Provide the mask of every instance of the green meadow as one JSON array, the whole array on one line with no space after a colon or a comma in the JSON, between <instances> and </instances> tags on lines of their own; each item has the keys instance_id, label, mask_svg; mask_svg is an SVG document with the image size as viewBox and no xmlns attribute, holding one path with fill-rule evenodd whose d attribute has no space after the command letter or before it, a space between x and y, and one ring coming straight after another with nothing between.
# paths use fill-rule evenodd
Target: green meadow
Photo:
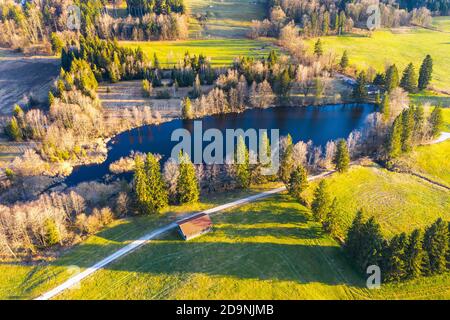
<instances>
[{"instance_id":1,"label":"green meadow","mask_svg":"<svg viewBox=\"0 0 450 320\"><path fill-rule=\"evenodd\" d=\"M450 64L450 33L417 28L403 28L399 29L374 31L370 37L356 34L349 34L341 36L332 36L322 37L323 47L325 51L333 51L340 57L345 49L347 50L350 64L362 69L366 69L371 66L380 71L384 71L386 65L395 63L401 73L409 62L413 62L418 73L420 65L427 54L432 56L434 64L432 86L439 90L450 91L450 78L448 68ZM442 17L434 23L447 29L450 22L450 17ZM311 50L316 39L312 39L307 41Z\"/></svg>"},{"instance_id":2,"label":"green meadow","mask_svg":"<svg viewBox=\"0 0 450 320\"><path fill-rule=\"evenodd\" d=\"M374 164L370 166L353 166L348 172L341 174L336 174L327 179L330 192L339 202L339 206L343 214L338 219L338 224L341 228L341 237L345 236L345 231L351 224L358 209L363 209L368 217L373 215L381 226L383 234L388 237L401 232L410 232L416 228L424 228L440 217L450 221L450 198L448 190L441 188L412 175L401 173L393 173ZM316 183L306 192L306 197L311 201Z\"/></svg>"},{"instance_id":3,"label":"green meadow","mask_svg":"<svg viewBox=\"0 0 450 320\"><path fill-rule=\"evenodd\" d=\"M295 202L287 194L282 194L213 216L214 228L213 232L187 242L181 240L175 232L160 240L152 242L82 282L81 287L64 292L58 299L246 299L448 299L450 295L450 278L448 274L396 284L385 285L379 290L367 290L363 277L355 272L336 241L323 233L320 225L312 221L309 210ZM380 202L388 206L392 203Z\"/></svg>"},{"instance_id":4,"label":"green meadow","mask_svg":"<svg viewBox=\"0 0 450 320\"><path fill-rule=\"evenodd\" d=\"M129 41L120 42L121 45L135 49L140 46L148 57L152 59L154 54L157 54L161 64L164 66L172 66L183 60L184 56L187 51L192 55L197 55L202 54L209 58L212 65L217 67L224 66L229 66L236 58L241 56L260 57L266 57L274 47L272 41L241 39L212 39L210 40L196 40L174 41L137 42L127 42Z\"/></svg>"}]
</instances>

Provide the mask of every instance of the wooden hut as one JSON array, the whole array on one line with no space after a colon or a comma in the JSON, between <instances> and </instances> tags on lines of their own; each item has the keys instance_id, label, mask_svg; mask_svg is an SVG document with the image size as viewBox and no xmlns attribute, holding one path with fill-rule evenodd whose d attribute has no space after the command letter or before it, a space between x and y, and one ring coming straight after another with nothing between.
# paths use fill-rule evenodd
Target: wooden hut
<instances>
[{"instance_id":1,"label":"wooden hut","mask_svg":"<svg viewBox=\"0 0 450 320\"><path fill-rule=\"evenodd\" d=\"M177 222L178 226L178 230L180 234L184 240L189 240L196 237L208 232L212 229L212 222L208 214L200 214Z\"/></svg>"}]
</instances>

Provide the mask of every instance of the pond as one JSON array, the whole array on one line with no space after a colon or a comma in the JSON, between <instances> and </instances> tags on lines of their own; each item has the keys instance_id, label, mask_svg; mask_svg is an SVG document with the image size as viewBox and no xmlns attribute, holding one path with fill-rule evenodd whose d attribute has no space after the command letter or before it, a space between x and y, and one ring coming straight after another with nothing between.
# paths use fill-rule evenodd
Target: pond
<instances>
[{"instance_id":1,"label":"pond","mask_svg":"<svg viewBox=\"0 0 450 320\"><path fill-rule=\"evenodd\" d=\"M227 129L279 129L280 136L291 135L294 142L311 140L315 146L324 146L328 141L347 137L354 130L362 127L368 115L377 110L374 104L338 104L336 105L297 107L278 107L263 109L251 109L239 114L225 114L208 116L195 121L202 121L203 131L212 128L216 128L223 132ZM128 156L131 151L150 152L161 155L163 163L170 156L172 149L178 142L170 140L174 129L185 128L192 133L194 120L185 120L177 119L158 125L148 125L119 134L108 143L108 155L106 161L100 164L76 167L70 176L66 178L65 183L70 186L81 182L100 179L109 173L109 165L122 157Z\"/></svg>"}]
</instances>

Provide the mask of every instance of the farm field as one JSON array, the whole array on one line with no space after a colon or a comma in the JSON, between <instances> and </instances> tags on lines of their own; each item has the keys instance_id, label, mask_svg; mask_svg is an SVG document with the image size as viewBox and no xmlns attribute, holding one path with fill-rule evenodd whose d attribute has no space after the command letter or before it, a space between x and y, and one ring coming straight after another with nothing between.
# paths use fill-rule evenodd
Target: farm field
<instances>
[{"instance_id":1,"label":"farm field","mask_svg":"<svg viewBox=\"0 0 450 320\"><path fill-rule=\"evenodd\" d=\"M429 30L416 28L403 28L399 29L374 31L371 37L353 34L342 36L329 36L321 38L324 50L332 50L340 56L344 50L348 50L349 60L350 63L362 69L366 69L371 66L380 71L384 71L385 65L395 63L401 73L409 62L413 62L418 73L420 65L427 54L431 54L434 64L432 86L439 90L450 91L450 78L448 75L448 67L450 64L449 46L450 40L450 33ZM450 17L446 17L438 20L437 24L446 27L450 24ZM308 40L309 46L312 50L315 39Z\"/></svg>"},{"instance_id":2,"label":"farm field","mask_svg":"<svg viewBox=\"0 0 450 320\"><path fill-rule=\"evenodd\" d=\"M6 49L0 48L0 107L0 116L11 115L15 103L18 103L22 105L27 104L31 96L35 101L42 102L47 100L49 90L54 80L59 75L59 59L55 57L43 57L39 56L31 57L26 57L21 54L16 53Z\"/></svg>"},{"instance_id":3,"label":"farm field","mask_svg":"<svg viewBox=\"0 0 450 320\"><path fill-rule=\"evenodd\" d=\"M401 232L410 232L416 228L423 228L433 222L439 217L450 220L450 198L448 190L436 186L421 179L408 174L390 172L373 164L372 166L354 166L347 172L343 174L336 174L327 179L330 193L338 199L341 208L344 213L338 220L338 225L342 226L341 236L350 225L357 211L362 208L368 216L374 216L381 226L383 234L388 237ZM307 198L311 200L316 184L312 184L306 194Z\"/></svg>"},{"instance_id":4,"label":"farm field","mask_svg":"<svg viewBox=\"0 0 450 320\"><path fill-rule=\"evenodd\" d=\"M236 57L242 56L259 57L266 57L274 47L272 42L268 40L230 39L217 39L215 40L196 40L174 41L137 42L121 41L121 45L135 49L140 46L148 57L152 59L155 52L157 54L161 65L168 67L178 63L184 56L187 51L192 55L198 55L202 54L211 59L211 64L216 67L230 65Z\"/></svg>"},{"instance_id":5,"label":"farm field","mask_svg":"<svg viewBox=\"0 0 450 320\"><path fill-rule=\"evenodd\" d=\"M252 20L262 20L265 16L265 0L188 0L186 3L191 14L190 21L190 38L244 38L248 32Z\"/></svg>"},{"instance_id":6,"label":"farm field","mask_svg":"<svg viewBox=\"0 0 450 320\"><path fill-rule=\"evenodd\" d=\"M0 300L7 299L28 299L33 298L46 291L51 289L70 277L76 272L91 265L146 233L180 216L203 210L220 204L273 188L279 186L276 184L268 184L255 187L248 191L236 191L223 194L209 196L200 203L195 205L173 206L168 208L158 216L140 216L117 220L101 231L64 253L57 259L51 258L29 264L19 264L12 262L1 262L0 267Z\"/></svg>"},{"instance_id":7,"label":"farm field","mask_svg":"<svg viewBox=\"0 0 450 320\"><path fill-rule=\"evenodd\" d=\"M445 299L450 297L450 278L448 274L436 277L421 279L399 285L390 284L373 291L366 289L364 279L355 273L337 243L323 232L319 224L311 221L309 211L286 195L277 195L213 217L215 231L188 242L181 241L178 235L174 233L163 239L153 242L134 252L82 282L79 288L67 291L61 295L60 299L327 299L403 299L426 298Z\"/></svg>"}]
</instances>

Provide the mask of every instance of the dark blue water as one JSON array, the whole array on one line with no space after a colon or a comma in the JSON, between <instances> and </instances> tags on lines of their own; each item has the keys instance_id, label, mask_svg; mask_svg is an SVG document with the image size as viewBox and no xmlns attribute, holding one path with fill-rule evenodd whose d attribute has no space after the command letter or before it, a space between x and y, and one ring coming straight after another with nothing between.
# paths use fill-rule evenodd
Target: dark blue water
<instances>
[{"instance_id":1,"label":"dark blue water","mask_svg":"<svg viewBox=\"0 0 450 320\"><path fill-rule=\"evenodd\" d=\"M367 116L376 110L373 104L341 104L317 107L280 107L264 109L256 109L248 110L240 114L226 114L210 116L201 119L204 131L210 128L217 128L223 132L227 129L279 129L281 137L290 133L294 142L311 140L315 146L324 146L327 141L342 138L347 138L352 130L362 127ZM162 155L164 161L170 156L172 149L178 142L171 142L172 131L179 128L185 128L191 132L193 131L193 120L175 120L159 125L151 125L138 128L122 133L111 140L108 145L109 152L106 161L100 164L76 167L65 182L68 186L86 181L99 179L110 173L109 166L112 162L129 155L131 151L150 152Z\"/></svg>"}]
</instances>

